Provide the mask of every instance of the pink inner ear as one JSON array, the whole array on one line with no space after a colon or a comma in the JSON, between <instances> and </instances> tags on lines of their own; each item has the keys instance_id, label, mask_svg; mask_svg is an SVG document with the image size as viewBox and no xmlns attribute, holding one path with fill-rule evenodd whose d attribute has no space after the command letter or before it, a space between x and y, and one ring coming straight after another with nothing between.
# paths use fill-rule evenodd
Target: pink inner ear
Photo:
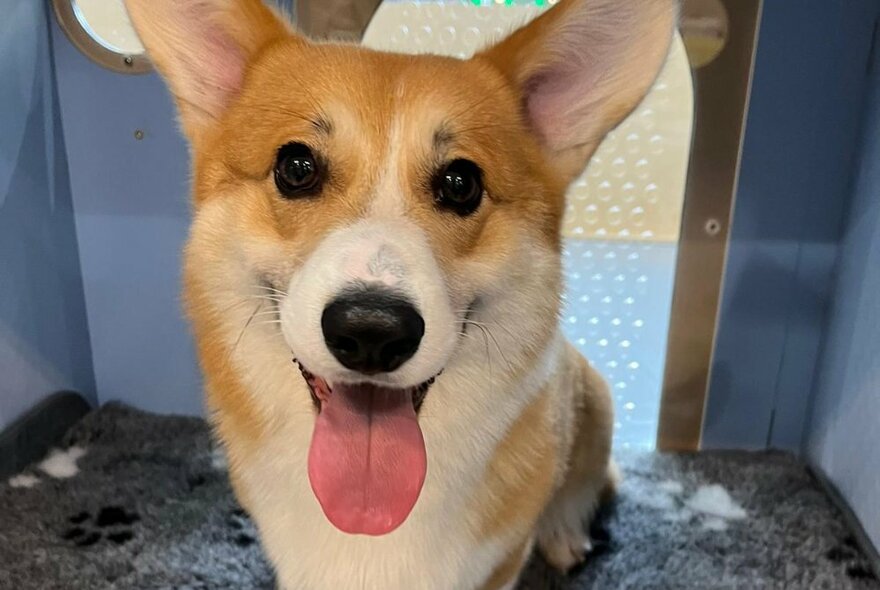
<instances>
[{"instance_id":1,"label":"pink inner ear","mask_svg":"<svg viewBox=\"0 0 880 590\"><path fill-rule=\"evenodd\" d=\"M530 122L543 141L553 149L562 149L573 144L582 142L585 120L590 115L585 105L590 103L590 92L593 81L589 71L567 71L560 68L537 74L525 85L525 109Z\"/></svg>"},{"instance_id":2,"label":"pink inner ear","mask_svg":"<svg viewBox=\"0 0 880 590\"><path fill-rule=\"evenodd\" d=\"M245 55L242 49L231 36L212 20L211 5L202 2L182 1L179 6L180 11L177 25L180 29L180 35L184 40L178 51L189 53L182 60L185 70L184 90L190 96L185 96L186 100L217 118L229 103L230 99L240 91L244 73Z\"/></svg>"},{"instance_id":3,"label":"pink inner ear","mask_svg":"<svg viewBox=\"0 0 880 590\"><path fill-rule=\"evenodd\" d=\"M525 87L525 106L531 122L546 144L555 150L585 142L584 134L591 125L589 119L596 100L597 83L602 76L603 69L614 67L614 55L623 32L616 29L618 25L624 24L616 13L627 13L628 9L616 5L611 11L600 2L588 3L584 2L575 8L569 8L568 17L552 36L544 40L542 65L532 75ZM610 0L624 5L630 0Z\"/></svg>"},{"instance_id":4,"label":"pink inner ear","mask_svg":"<svg viewBox=\"0 0 880 590\"><path fill-rule=\"evenodd\" d=\"M635 2L631 0L575 0L550 10L549 15L557 15L555 25L534 39L525 60L533 69L524 88L524 104L527 115L536 132L552 150L561 150L597 142L613 121L608 120L610 107L636 99L646 79L654 76L656 70L651 63L654 46L665 46L666 36L653 34L648 22L660 15L660 9L647 10L652 6L663 6L660 2Z\"/></svg>"},{"instance_id":5,"label":"pink inner ear","mask_svg":"<svg viewBox=\"0 0 880 590\"><path fill-rule=\"evenodd\" d=\"M206 88L206 92L212 94L217 107L221 109L227 106L229 100L240 90L243 79L244 69L244 56L242 51L233 40L217 29L209 31L203 63L205 83L214 88Z\"/></svg>"}]
</instances>

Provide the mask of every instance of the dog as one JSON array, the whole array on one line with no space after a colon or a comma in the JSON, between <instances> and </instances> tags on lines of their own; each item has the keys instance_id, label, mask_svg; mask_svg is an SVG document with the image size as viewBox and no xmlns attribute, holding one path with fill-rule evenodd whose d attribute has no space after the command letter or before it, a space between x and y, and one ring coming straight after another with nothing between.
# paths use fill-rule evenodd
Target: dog
<instances>
[{"instance_id":1,"label":"dog","mask_svg":"<svg viewBox=\"0 0 880 590\"><path fill-rule=\"evenodd\" d=\"M585 528L600 503L614 494L616 475L610 456L613 424L611 395L600 376L560 334L559 319L563 288L560 229L567 187L582 171L604 136L632 111L650 89L666 57L677 17L676 0L561 0L532 22L469 59L388 54L352 45L309 41L260 0L127 0L128 13L153 62L170 87L191 149L193 220L184 258L184 292L205 383L208 414L226 453L235 497L253 518L280 585L284 589L512 589L535 545L552 565L565 572L584 561L591 547Z\"/></svg>"}]
</instances>

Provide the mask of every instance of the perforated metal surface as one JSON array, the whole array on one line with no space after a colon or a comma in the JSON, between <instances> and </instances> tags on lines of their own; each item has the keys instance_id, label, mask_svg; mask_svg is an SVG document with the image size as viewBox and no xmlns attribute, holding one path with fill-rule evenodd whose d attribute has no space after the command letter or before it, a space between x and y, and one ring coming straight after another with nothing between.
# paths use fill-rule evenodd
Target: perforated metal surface
<instances>
[{"instance_id":1,"label":"perforated metal surface","mask_svg":"<svg viewBox=\"0 0 880 590\"><path fill-rule=\"evenodd\" d=\"M641 242L628 243L616 241L601 242L569 239L566 243L565 262L567 288L563 319L563 330L569 339L605 377L612 390L616 409L615 444L620 448L653 449L656 436L675 266L676 246L672 244Z\"/></svg>"}]
</instances>

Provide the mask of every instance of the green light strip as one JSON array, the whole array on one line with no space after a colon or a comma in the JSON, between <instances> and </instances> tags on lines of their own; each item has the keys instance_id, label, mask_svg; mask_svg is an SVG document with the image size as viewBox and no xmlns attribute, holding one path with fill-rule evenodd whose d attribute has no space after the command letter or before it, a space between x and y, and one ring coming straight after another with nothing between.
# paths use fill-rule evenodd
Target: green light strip
<instances>
[{"instance_id":1,"label":"green light strip","mask_svg":"<svg viewBox=\"0 0 880 590\"><path fill-rule=\"evenodd\" d=\"M504 4L508 6L519 5L533 4L537 6L542 7L547 4L547 0L526 0L517 2L516 0L504 0ZM476 6L491 5L493 0L470 0L471 4ZM495 0L494 3L499 4L501 0Z\"/></svg>"}]
</instances>

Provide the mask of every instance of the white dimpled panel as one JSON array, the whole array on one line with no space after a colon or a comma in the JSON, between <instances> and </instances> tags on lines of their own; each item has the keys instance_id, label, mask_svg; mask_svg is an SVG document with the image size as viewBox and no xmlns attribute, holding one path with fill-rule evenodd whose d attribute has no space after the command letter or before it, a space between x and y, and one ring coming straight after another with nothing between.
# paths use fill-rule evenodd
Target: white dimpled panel
<instances>
[{"instance_id":1,"label":"white dimpled panel","mask_svg":"<svg viewBox=\"0 0 880 590\"><path fill-rule=\"evenodd\" d=\"M567 238L674 242L678 241L691 139L693 112L693 91L691 73L682 39L676 35L668 60L653 89L636 111L605 139L585 172L570 189L563 229ZM484 2L479 6L468 0L450 0L430 2L386 0L379 8L365 34L364 44L377 49L408 53L433 53L464 58L530 20L552 3L536 4Z\"/></svg>"}]
</instances>

